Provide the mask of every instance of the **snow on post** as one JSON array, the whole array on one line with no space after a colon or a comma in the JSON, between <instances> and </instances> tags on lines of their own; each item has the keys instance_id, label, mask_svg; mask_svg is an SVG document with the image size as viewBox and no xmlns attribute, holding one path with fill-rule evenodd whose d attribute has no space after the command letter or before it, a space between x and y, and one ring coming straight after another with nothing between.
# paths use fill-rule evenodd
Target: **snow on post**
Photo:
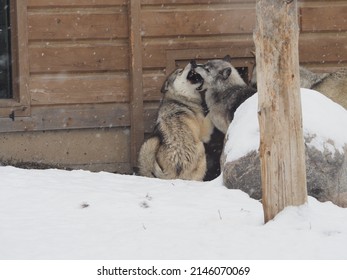
<instances>
[{"instance_id":1,"label":"snow on post","mask_svg":"<svg viewBox=\"0 0 347 280\"><path fill-rule=\"evenodd\" d=\"M256 5L257 23L254 38L256 49L257 80L259 96L258 115L260 134L260 145L259 149L261 166L262 199L265 219L265 223L274 218L276 214L287 206L304 204L307 200L305 156L300 95L299 76L298 41L299 33L297 11L297 1L273 0L258 0Z\"/></svg>"}]
</instances>

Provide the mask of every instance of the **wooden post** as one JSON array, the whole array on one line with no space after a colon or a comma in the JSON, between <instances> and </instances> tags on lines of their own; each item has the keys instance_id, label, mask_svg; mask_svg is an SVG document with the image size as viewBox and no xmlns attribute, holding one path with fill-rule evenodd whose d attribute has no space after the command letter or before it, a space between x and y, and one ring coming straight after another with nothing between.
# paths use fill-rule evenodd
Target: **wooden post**
<instances>
[{"instance_id":1,"label":"wooden post","mask_svg":"<svg viewBox=\"0 0 347 280\"><path fill-rule=\"evenodd\" d=\"M259 150L261 165L262 200L264 211L265 222L273 219L275 215L287 206L304 204L307 200L305 152L302 123L302 118L299 77L298 41L299 35L297 11L297 0L257 0L256 8L257 14L257 24L254 36L256 51L257 73L257 82L259 95L258 114L260 133L260 146Z\"/></svg>"},{"instance_id":2,"label":"wooden post","mask_svg":"<svg viewBox=\"0 0 347 280\"><path fill-rule=\"evenodd\" d=\"M144 124L143 101L143 92L142 69L142 51L141 28L141 1L135 0L129 0L128 9L129 35L130 67L130 102L131 124L130 160L133 168L137 165L137 156L144 139Z\"/></svg>"}]
</instances>

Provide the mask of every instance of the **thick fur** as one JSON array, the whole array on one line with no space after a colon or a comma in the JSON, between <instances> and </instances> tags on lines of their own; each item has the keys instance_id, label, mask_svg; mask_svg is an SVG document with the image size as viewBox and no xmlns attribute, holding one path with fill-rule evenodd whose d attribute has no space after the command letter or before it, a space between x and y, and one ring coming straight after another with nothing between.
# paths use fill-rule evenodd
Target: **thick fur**
<instances>
[{"instance_id":1,"label":"thick fur","mask_svg":"<svg viewBox=\"0 0 347 280\"><path fill-rule=\"evenodd\" d=\"M233 119L236 110L244 101L255 93L256 89L247 85L243 80L236 69L230 64L230 57L226 56L223 60L219 59L211 60L204 64L199 65L195 64L194 70L204 79L204 83L202 89L205 93L205 100L209 111L208 116L212 121L216 128L217 128L226 135L229 125Z\"/></svg>"},{"instance_id":2,"label":"thick fur","mask_svg":"<svg viewBox=\"0 0 347 280\"><path fill-rule=\"evenodd\" d=\"M303 88L307 88L311 89L313 85L314 85L325 79L329 74L325 73L315 73L302 66L299 67L300 81L300 87ZM253 69L252 76L250 83L252 87L257 88L257 78L256 65Z\"/></svg>"},{"instance_id":3,"label":"thick fur","mask_svg":"<svg viewBox=\"0 0 347 280\"><path fill-rule=\"evenodd\" d=\"M330 73L315 73L304 67L300 66L299 70L300 78L300 88L306 88L313 89L323 94L342 106L347 110L347 68L343 68L337 71ZM250 83L253 87L257 88L257 82L256 67L254 67L252 77Z\"/></svg>"},{"instance_id":4,"label":"thick fur","mask_svg":"<svg viewBox=\"0 0 347 280\"><path fill-rule=\"evenodd\" d=\"M178 69L171 74L164 83L162 89L163 97L159 108L157 120L153 134L141 147L138 160L140 175L165 179L203 180L206 170L206 158L203 142L208 142L213 129L213 125L209 119L205 118L202 105L202 99L200 94L196 89L200 87L203 81L201 77L191 72L192 64L188 64L184 69ZM186 79L189 75L190 80Z\"/></svg>"},{"instance_id":5,"label":"thick fur","mask_svg":"<svg viewBox=\"0 0 347 280\"><path fill-rule=\"evenodd\" d=\"M310 88L322 93L331 99L335 102L341 105L347 110L347 68L343 68L329 74L328 74L322 79L313 84Z\"/></svg>"},{"instance_id":6,"label":"thick fur","mask_svg":"<svg viewBox=\"0 0 347 280\"><path fill-rule=\"evenodd\" d=\"M326 73L315 73L306 68L302 66L299 67L300 81L300 87L303 88L307 88L311 89L313 85L314 85L320 81L321 81L327 77L329 75Z\"/></svg>"}]
</instances>

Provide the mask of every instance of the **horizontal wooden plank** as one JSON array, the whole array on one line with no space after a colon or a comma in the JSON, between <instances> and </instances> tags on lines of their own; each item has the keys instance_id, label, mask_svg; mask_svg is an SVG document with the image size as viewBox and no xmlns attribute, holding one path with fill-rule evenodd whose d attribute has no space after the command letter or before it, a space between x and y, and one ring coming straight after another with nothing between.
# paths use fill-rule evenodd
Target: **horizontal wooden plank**
<instances>
[{"instance_id":1,"label":"horizontal wooden plank","mask_svg":"<svg viewBox=\"0 0 347 280\"><path fill-rule=\"evenodd\" d=\"M76 104L116 102L129 102L129 76L125 73L96 73L94 74L87 74L83 75L65 74L36 75L31 77L29 87L32 105ZM166 77L162 70L143 74L144 101L158 101L162 97L160 89Z\"/></svg>"},{"instance_id":2,"label":"horizontal wooden plank","mask_svg":"<svg viewBox=\"0 0 347 280\"><path fill-rule=\"evenodd\" d=\"M41 75L35 76L30 79L29 89L31 98L31 104L34 105L67 104L102 103L109 102L129 102L129 76L125 73L102 73L100 74L93 74L77 75L71 74Z\"/></svg>"},{"instance_id":3,"label":"horizontal wooden plank","mask_svg":"<svg viewBox=\"0 0 347 280\"><path fill-rule=\"evenodd\" d=\"M64 46L57 45L45 47L46 46L33 46L29 47L29 57L30 73L49 73L54 72L63 73L68 72L105 71L128 70L128 45L94 45L72 44L70 45L62 45Z\"/></svg>"},{"instance_id":4,"label":"horizontal wooden plank","mask_svg":"<svg viewBox=\"0 0 347 280\"><path fill-rule=\"evenodd\" d=\"M69 105L71 106L64 105L58 106L32 107L31 113L31 117L16 117L15 115L14 121L9 118L0 118L0 132L40 131L47 130L75 129L92 128L107 128L123 126L130 126L129 108L129 104L119 103L117 104L103 104Z\"/></svg>"},{"instance_id":5,"label":"horizontal wooden plank","mask_svg":"<svg viewBox=\"0 0 347 280\"><path fill-rule=\"evenodd\" d=\"M23 168L53 168L84 169L94 171L125 172L130 172L125 167L130 168L129 163L129 148L128 144L129 140L129 128L116 128L112 129L94 129L72 130L17 133L1 133L0 138L1 143L0 150L0 159L1 163L13 165Z\"/></svg>"},{"instance_id":6,"label":"horizontal wooden plank","mask_svg":"<svg viewBox=\"0 0 347 280\"><path fill-rule=\"evenodd\" d=\"M15 111L17 115L22 116L20 117L30 116L30 105L28 104L22 104L15 99L0 99L0 118L4 117L5 118L9 117L10 114L14 111Z\"/></svg>"},{"instance_id":7,"label":"horizontal wooden plank","mask_svg":"<svg viewBox=\"0 0 347 280\"><path fill-rule=\"evenodd\" d=\"M216 57L222 57L228 54L237 57L248 57L254 48L254 45L252 35L240 39L230 36L196 38L184 39L175 39L169 40L165 39L155 40L147 40L144 42L143 59L143 65L147 68L163 68L167 67L167 64L172 62L173 59L189 59L188 56L192 59L202 56L204 52L215 52ZM179 50L186 54L185 55L173 57L170 53L172 51L176 51Z\"/></svg>"},{"instance_id":8,"label":"horizontal wooden plank","mask_svg":"<svg viewBox=\"0 0 347 280\"><path fill-rule=\"evenodd\" d=\"M342 63L347 61L347 53L346 49L347 43L347 33L331 34L324 34L324 35L317 33L311 34L301 34L299 41L299 54L300 60L304 63L310 62L323 63L327 63L331 62L338 63Z\"/></svg>"},{"instance_id":9,"label":"horizontal wooden plank","mask_svg":"<svg viewBox=\"0 0 347 280\"><path fill-rule=\"evenodd\" d=\"M67 40L90 39L105 39L126 38L128 34L127 15L123 12L111 12L107 13L96 10L92 13L89 11L85 13L80 11L67 13L31 13L28 17L28 22L29 40Z\"/></svg>"},{"instance_id":10,"label":"horizontal wooden plank","mask_svg":"<svg viewBox=\"0 0 347 280\"><path fill-rule=\"evenodd\" d=\"M306 32L327 31L343 31L347 30L347 1L342 2L334 5L335 6L311 7L305 7L301 8L301 30Z\"/></svg>"},{"instance_id":11,"label":"horizontal wooden plank","mask_svg":"<svg viewBox=\"0 0 347 280\"><path fill-rule=\"evenodd\" d=\"M156 5L175 4L214 4L235 3L242 3L240 4L247 3L255 3L255 0L213 0L215 1L207 0L141 0L141 4L144 5Z\"/></svg>"},{"instance_id":12,"label":"horizontal wooden plank","mask_svg":"<svg viewBox=\"0 0 347 280\"><path fill-rule=\"evenodd\" d=\"M191 59L200 57L204 50L200 47L204 46L206 52L209 48L211 52L216 52L218 57L228 54L234 57L248 57L251 51L254 50L254 44L251 36L245 38L240 40L231 36L220 36L222 37L204 38L200 39L192 38L189 40L182 39L164 40L147 40L144 42L143 63L144 67L149 68L164 68L174 59L178 59L181 57L171 57L170 52L179 50L189 55ZM331 34L324 34L324 36L318 33L312 34L302 34L299 41L300 59L305 62L316 62L320 61L331 62L336 62L340 63L346 61L347 57L346 47L347 41L347 33ZM183 58L188 60L188 57Z\"/></svg>"},{"instance_id":13,"label":"horizontal wooden plank","mask_svg":"<svg viewBox=\"0 0 347 280\"><path fill-rule=\"evenodd\" d=\"M153 71L155 72L144 73L143 78L143 88L144 100L147 101L157 101L161 99L162 95L160 91L161 87L165 81L166 77L165 73L162 71Z\"/></svg>"},{"instance_id":14,"label":"horizontal wooden plank","mask_svg":"<svg viewBox=\"0 0 347 280\"><path fill-rule=\"evenodd\" d=\"M69 6L67 7L74 6L109 6L122 5L126 5L128 1L129 0L98 0L96 1L86 0L37 0L28 0L28 7L60 7Z\"/></svg>"},{"instance_id":15,"label":"horizontal wooden plank","mask_svg":"<svg viewBox=\"0 0 347 280\"><path fill-rule=\"evenodd\" d=\"M174 10L144 10L141 12L142 32L143 37L180 36L187 36L192 35L196 36L203 35L228 34L239 34L252 33L255 25L255 9L231 9L233 8L216 9L210 8L212 9L200 9L184 10L180 9Z\"/></svg>"},{"instance_id":16,"label":"horizontal wooden plank","mask_svg":"<svg viewBox=\"0 0 347 280\"><path fill-rule=\"evenodd\" d=\"M7 165L16 167L24 169L52 169L75 170L85 170L93 172L107 172L121 174L129 174L129 175L133 174L133 170L129 162L112 162L108 163L104 162L92 162L90 161L86 163L57 163L52 159L48 159L48 162L42 160L38 161L36 158L34 162L32 158L27 161L23 160L22 157L20 159L12 158L7 159L1 156L0 160L3 165Z\"/></svg>"}]
</instances>

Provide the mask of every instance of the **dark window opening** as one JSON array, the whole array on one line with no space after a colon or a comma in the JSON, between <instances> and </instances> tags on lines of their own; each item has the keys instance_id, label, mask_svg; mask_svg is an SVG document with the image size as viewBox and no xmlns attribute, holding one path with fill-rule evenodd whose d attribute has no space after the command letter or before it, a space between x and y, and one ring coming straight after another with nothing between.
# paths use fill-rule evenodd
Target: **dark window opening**
<instances>
[{"instance_id":1,"label":"dark window opening","mask_svg":"<svg viewBox=\"0 0 347 280\"><path fill-rule=\"evenodd\" d=\"M10 22L10 5L9 0L0 0L0 98L12 98L11 81L11 46L10 41L11 43L10 37L11 33Z\"/></svg>"}]
</instances>

